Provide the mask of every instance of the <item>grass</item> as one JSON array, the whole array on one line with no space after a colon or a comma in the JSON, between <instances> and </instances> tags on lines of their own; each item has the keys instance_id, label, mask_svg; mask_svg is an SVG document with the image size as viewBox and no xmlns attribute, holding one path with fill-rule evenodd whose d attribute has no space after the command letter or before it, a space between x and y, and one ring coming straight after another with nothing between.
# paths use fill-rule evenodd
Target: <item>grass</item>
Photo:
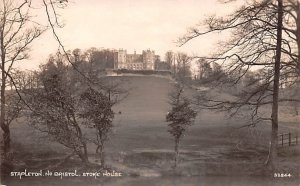
<instances>
[{"instance_id":1,"label":"grass","mask_svg":"<svg viewBox=\"0 0 300 186\"><path fill-rule=\"evenodd\" d=\"M50 178L44 183L51 185L59 184L70 185L82 185L86 184L93 185L103 184L108 185L139 185L146 182L153 185L171 185L170 176L177 185L185 184L196 185L200 182L214 185L215 181L206 176L231 176L229 177L218 177L218 183L231 184L233 177L241 185L246 182L241 181L238 176L246 176L249 183L257 184L250 176L259 176L258 180L268 186L270 180L266 181L260 176L269 174L265 169L264 163L266 159L271 126L267 123L261 124L253 128L236 129L245 124L245 120L234 118L225 121L226 115L222 113L216 113L208 111L201 111L198 116L193 126L191 126L180 143L180 157L179 166L176 170L172 169L174 156L173 152L174 144L172 136L167 132L168 128L165 120L165 116L169 109L168 100L168 94L172 87L173 82L169 79L154 77L135 76L126 77L128 81L123 84L124 87L132 87L128 98L115 107L114 111L122 113L116 115L114 123L115 127L110 139L105 145L107 167L124 172L125 177L118 179L105 178L96 180L67 179L61 180ZM45 135L29 127L23 119L12 125L12 134L13 148L15 152L15 159L19 162L20 168L43 169L58 162L69 153L68 149L48 139ZM291 171L295 174L299 174L299 156L298 147L281 149L279 158L282 166L282 171ZM299 130L296 122L293 123L293 116L286 112L287 108L283 108L280 132ZM32 178L26 178L26 181L21 181L11 178L7 180L10 185L40 185L39 180ZM78 159L73 158L57 169L81 169ZM89 148L91 162L97 162L93 155L95 148L92 144ZM190 95L195 91L187 89L186 93ZM89 131L85 129L86 135L91 135ZM185 176L197 176L189 179ZM292 178L289 183L295 183Z\"/></svg>"}]
</instances>

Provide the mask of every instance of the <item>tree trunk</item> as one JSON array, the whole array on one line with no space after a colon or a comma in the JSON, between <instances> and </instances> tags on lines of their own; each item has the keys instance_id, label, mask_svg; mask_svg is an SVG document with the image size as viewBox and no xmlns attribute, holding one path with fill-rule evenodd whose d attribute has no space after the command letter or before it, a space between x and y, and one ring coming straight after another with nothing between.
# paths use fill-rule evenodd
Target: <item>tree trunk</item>
<instances>
[{"instance_id":1,"label":"tree trunk","mask_svg":"<svg viewBox=\"0 0 300 186\"><path fill-rule=\"evenodd\" d=\"M6 87L6 83L5 64L5 52L3 44L3 40L4 36L3 35L3 31L1 31L1 71L1 99L0 124L1 128L3 131L3 150L4 156L5 158L8 151L9 153L10 147L10 131L9 127L5 122L5 111L6 99L5 95Z\"/></svg>"},{"instance_id":2,"label":"tree trunk","mask_svg":"<svg viewBox=\"0 0 300 186\"><path fill-rule=\"evenodd\" d=\"M83 143L84 157L85 160L84 160L87 164L89 162L88 159L87 146L85 142L81 142Z\"/></svg>"},{"instance_id":3,"label":"tree trunk","mask_svg":"<svg viewBox=\"0 0 300 186\"><path fill-rule=\"evenodd\" d=\"M104 144L104 140L100 138L100 140L97 145L96 152L96 153L100 159L101 165L103 168L105 164L105 159Z\"/></svg>"},{"instance_id":4,"label":"tree trunk","mask_svg":"<svg viewBox=\"0 0 300 186\"><path fill-rule=\"evenodd\" d=\"M174 165L175 169L177 166L179 153L178 148L179 143L179 139L175 139L175 150Z\"/></svg>"},{"instance_id":5,"label":"tree trunk","mask_svg":"<svg viewBox=\"0 0 300 186\"><path fill-rule=\"evenodd\" d=\"M76 153L81 160L83 164L87 165L89 163L88 156L84 153L86 152L82 152L82 150L75 150L74 152Z\"/></svg>"},{"instance_id":6,"label":"tree trunk","mask_svg":"<svg viewBox=\"0 0 300 186\"><path fill-rule=\"evenodd\" d=\"M104 147L103 144L100 150L101 166L104 167L105 165L105 156Z\"/></svg>"},{"instance_id":7,"label":"tree trunk","mask_svg":"<svg viewBox=\"0 0 300 186\"><path fill-rule=\"evenodd\" d=\"M297 65L296 67L298 75L300 75L300 56L299 58L300 54L300 4L298 1L297 3L297 7L296 11L297 13L296 22L297 28L296 32L296 36L298 51L298 60L296 65Z\"/></svg>"},{"instance_id":8,"label":"tree trunk","mask_svg":"<svg viewBox=\"0 0 300 186\"><path fill-rule=\"evenodd\" d=\"M280 72L281 54L282 33L283 8L283 5L282 0L278 0L278 16L277 35L276 54L275 58L274 75L273 99L272 110L272 116L271 114L272 123L271 142L269 158L269 162L268 162L272 169L273 170L275 170L277 166L276 167L277 155L278 134L278 107L279 87Z\"/></svg>"},{"instance_id":9,"label":"tree trunk","mask_svg":"<svg viewBox=\"0 0 300 186\"><path fill-rule=\"evenodd\" d=\"M80 150L80 155L79 155L83 162L83 163L87 164L89 162L88 159L87 147L86 143L82 134L81 128L79 127L75 116L73 112L71 116L73 120L73 125L75 128L79 139L82 145L83 149L83 155L81 151ZM67 116L69 120L71 120L69 116Z\"/></svg>"}]
</instances>

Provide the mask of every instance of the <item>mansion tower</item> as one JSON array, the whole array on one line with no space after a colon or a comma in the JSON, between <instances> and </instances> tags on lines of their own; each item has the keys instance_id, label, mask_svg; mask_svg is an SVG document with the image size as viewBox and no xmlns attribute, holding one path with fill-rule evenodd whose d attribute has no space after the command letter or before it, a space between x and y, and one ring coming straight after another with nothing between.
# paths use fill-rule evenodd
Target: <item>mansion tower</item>
<instances>
[{"instance_id":1,"label":"mansion tower","mask_svg":"<svg viewBox=\"0 0 300 186\"><path fill-rule=\"evenodd\" d=\"M114 68L116 69L120 69L139 70L155 70L155 61L159 60L159 56L157 55L155 55L155 53L152 49L152 52L150 49L142 51L142 54L136 54L136 52L133 53L135 54L127 54L127 51L122 49L117 50L119 51L115 51L114 56Z\"/></svg>"}]
</instances>

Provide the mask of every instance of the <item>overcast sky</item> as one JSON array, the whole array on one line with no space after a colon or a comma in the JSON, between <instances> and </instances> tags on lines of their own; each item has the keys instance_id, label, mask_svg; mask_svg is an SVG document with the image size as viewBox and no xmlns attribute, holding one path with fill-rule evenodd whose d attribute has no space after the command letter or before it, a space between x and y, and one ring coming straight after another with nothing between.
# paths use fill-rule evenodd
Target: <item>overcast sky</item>
<instances>
[{"instance_id":1,"label":"overcast sky","mask_svg":"<svg viewBox=\"0 0 300 186\"><path fill-rule=\"evenodd\" d=\"M232 6L221 4L215 0L73 0L69 0L69 4L67 8L60 11L61 19L65 24L64 28L59 29L58 33L66 48L71 50L76 48L85 49L92 47L115 48L115 49L124 48L131 54L135 49L137 53L141 53L142 50L150 48L163 58L164 54L167 50L184 51L190 54L195 54L204 55L211 52L217 37L216 35L206 37L202 37L180 48L177 47L175 41L181 36L186 33L187 28L192 26L198 23L206 17L210 15L221 15L230 13L233 8ZM49 54L55 52L59 46L52 35L51 31L49 31L32 44L31 58L20 66L24 69L36 69L38 65L45 62ZM44 15L43 9L40 9L39 15Z\"/></svg>"}]
</instances>

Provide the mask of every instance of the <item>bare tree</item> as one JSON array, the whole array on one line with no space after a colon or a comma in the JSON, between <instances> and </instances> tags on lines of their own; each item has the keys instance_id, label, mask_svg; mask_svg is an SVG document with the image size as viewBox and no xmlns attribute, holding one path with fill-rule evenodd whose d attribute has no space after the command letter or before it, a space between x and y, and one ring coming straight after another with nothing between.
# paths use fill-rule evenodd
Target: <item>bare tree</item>
<instances>
[{"instance_id":1,"label":"bare tree","mask_svg":"<svg viewBox=\"0 0 300 186\"><path fill-rule=\"evenodd\" d=\"M15 63L22 60L28 58L28 53L30 44L43 33L45 29L43 29L39 26L32 23L30 13L29 15L30 10L29 3L25 1L18 4L16 2L9 0L2 0L0 7L0 39L1 73L1 109L0 124L3 131L3 149L5 155L10 149L10 129L8 124L5 120L6 116L5 114L6 96L6 90L8 79L13 80L11 75L11 71Z\"/></svg>"},{"instance_id":2,"label":"bare tree","mask_svg":"<svg viewBox=\"0 0 300 186\"><path fill-rule=\"evenodd\" d=\"M35 76L34 76L29 72L12 69L10 73L11 73L11 78L15 81L13 82L9 79L8 78L7 83L11 85L10 86L8 90L5 91L6 98L5 113L6 111L5 117L6 115L5 121L8 126L10 126L13 121L18 119L22 114L22 112L26 107L26 105L22 99L26 90L36 87L33 82L35 80ZM17 88L19 92L17 92L13 89Z\"/></svg>"},{"instance_id":3,"label":"bare tree","mask_svg":"<svg viewBox=\"0 0 300 186\"><path fill-rule=\"evenodd\" d=\"M209 34L214 32L231 31L232 35L228 41L220 43L218 50L213 56L207 57L200 57L223 65L226 74L230 76L234 79L233 84L238 83L252 68L260 68L263 74L259 82L250 88L244 90L238 95L236 100L221 100L216 98L212 98L207 95L198 97L201 101L202 107L213 109L229 111L233 116L245 108L250 110L250 125L255 125L260 122L267 120L271 121L272 125L272 132L269 163L273 166L276 161L277 150L276 150L278 127L278 103L285 101L298 101L300 100L283 98L279 97L279 87L285 83L283 76L288 76L293 84L299 80L298 66L299 54L292 46L297 42L296 32L297 28L295 28L299 4L294 1L288 1L284 3L280 0L276 1L270 0L263 0L261 1L255 1L247 2L232 14L226 17L216 18L218 17L209 17L203 24L208 27L206 31L202 31L203 27L193 27L187 35L180 39L181 44L184 44L191 40L200 36ZM260 108L265 105L272 105L271 117L266 117L260 114ZM284 70L285 74L280 74L280 70ZM228 82L221 81L223 84ZM294 17L289 20L288 17Z\"/></svg>"},{"instance_id":4,"label":"bare tree","mask_svg":"<svg viewBox=\"0 0 300 186\"><path fill-rule=\"evenodd\" d=\"M191 77L191 72L190 67L191 59L186 53L178 52L176 55L177 66L175 67L177 68L176 71L176 75L178 78L183 80L189 77Z\"/></svg>"},{"instance_id":5,"label":"bare tree","mask_svg":"<svg viewBox=\"0 0 300 186\"><path fill-rule=\"evenodd\" d=\"M173 52L171 51L167 51L165 54L165 62L168 64L169 68L174 75L175 73L175 65L176 67L175 61L175 57Z\"/></svg>"},{"instance_id":6,"label":"bare tree","mask_svg":"<svg viewBox=\"0 0 300 186\"><path fill-rule=\"evenodd\" d=\"M276 163L277 159L277 155L278 135L278 108L280 80L280 72L281 58L282 38L283 17L283 2L282 0L278 0L278 15L277 30L276 37L277 35L276 42L276 53L275 57L274 74L273 92L272 109L272 113L271 117L272 125L271 144L269 156L271 161L269 161L274 170L274 164Z\"/></svg>"},{"instance_id":7,"label":"bare tree","mask_svg":"<svg viewBox=\"0 0 300 186\"><path fill-rule=\"evenodd\" d=\"M210 67L210 63L209 63L204 59L199 59L197 62L199 73L199 79L206 78L207 78L212 74L212 70L213 72L211 65Z\"/></svg>"}]
</instances>

